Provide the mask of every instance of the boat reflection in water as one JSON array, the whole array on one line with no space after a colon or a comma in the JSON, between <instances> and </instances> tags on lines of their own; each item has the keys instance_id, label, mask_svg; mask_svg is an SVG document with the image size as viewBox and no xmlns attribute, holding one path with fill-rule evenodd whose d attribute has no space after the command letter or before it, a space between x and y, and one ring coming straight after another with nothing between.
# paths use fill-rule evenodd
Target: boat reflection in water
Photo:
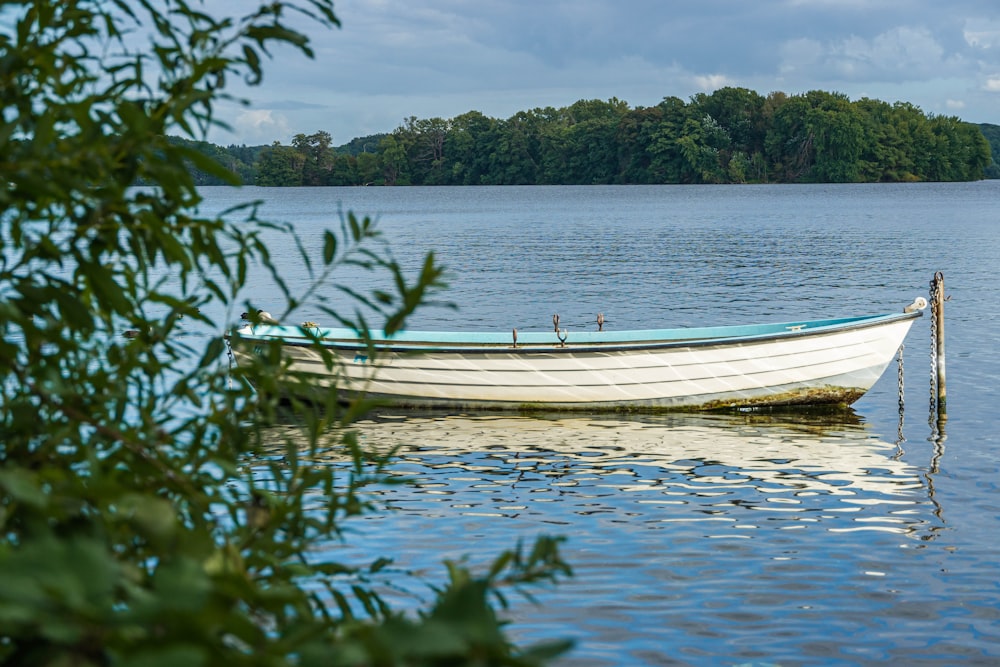
<instances>
[{"instance_id":1,"label":"boat reflection in water","mask_svg":"<svg viewBox=\"0 0 1000 667\"><path fill-rule=\"evenodd\" d=\"M557 637L577 639L574 657L589 665L674 664L679 651L706 658L701 664L732 664L766 655L791 664L807 652L821 660L842 657L843 641L826 639L827 626L854 628L868 616L864 610L885 602L890 579L902 600L918 599L925 546L943 525L923 471L902 459L898 447L877 437L852 411L827 417L757 413L618 416L566 416L383 414L356 424L360 442L376 451L399 447L391 472L414 480L412 484L378 486L371 489L392 511L377 511L352 522L347 542L318 547L325 555L345 561L368 562L377 555L393 555L395 567L431 581L442 581L442 560L464 558L482 570L501 550L544 533L566 536L562 552L576 576L544 594L542 606L519 606L508 611L513 634L526 643ZM390 601L404 607L422 594L422 584L395 581L384 588ZM329 461L336 466L346 458L333 446Z\"/></svg>"},{"instance_id":2,"label":"boat reflection in water","mask_svg":"<svg viewBox=\"0 0 1000 667\"><path fill-rule=\"evenodd\" d=\"M542 524L575 526L580 516L604 515L610 521L649 526L671 522L713 522L713 536L748 536L747 531L763 522L820 522L830 531L879 530L908 533L927 528L925 512L912 512L914 504L929 503L925 482L918 469L894 457L898 447L874 436L852 410L831 415L754 413L726 414L600 415L596 416L484 414L452 415L428 413L382 414L354 424L361 444L380 452L398 447L391 474L413 478L413 484L380 488L377 492L396 509L417 519L379 515L373 520L432 522L426 528L431 535L447 528L432 521L450 516L530 519Z\"/></svg>"}]
</instances>

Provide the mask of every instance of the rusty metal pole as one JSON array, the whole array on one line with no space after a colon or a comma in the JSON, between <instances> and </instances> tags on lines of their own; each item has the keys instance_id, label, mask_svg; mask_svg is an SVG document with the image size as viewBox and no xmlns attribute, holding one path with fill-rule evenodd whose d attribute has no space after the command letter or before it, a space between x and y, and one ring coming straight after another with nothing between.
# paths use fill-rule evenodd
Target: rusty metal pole
<instances>
[{"instance_id":1,"label":"rusty metal pole","mask_svg":"<svg viewBox=\"0 0 1000 667\"><path fill-rule=\"evenodd\" d=\"M943 422L947 419L946 412L946 390L944 312L944 280L943 273L939 271L935 273L932 292L933 304L932 316L936 319L934 321L936 334L934 342L936 352L936 370L937 408L939 422Z\"/></svg>"}]
</instances>

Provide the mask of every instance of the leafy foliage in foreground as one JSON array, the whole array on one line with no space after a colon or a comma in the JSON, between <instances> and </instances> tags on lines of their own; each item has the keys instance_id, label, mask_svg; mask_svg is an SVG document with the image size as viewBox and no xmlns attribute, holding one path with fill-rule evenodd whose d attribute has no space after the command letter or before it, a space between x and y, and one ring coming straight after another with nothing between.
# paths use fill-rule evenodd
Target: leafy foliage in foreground
<instances>
[{"instance_id":1,"label":"leafy foliage in foreground","mask_svg":"<svg viewBox=\"0 0 1000 667\"><path fill-rule=\"evenodd\" d=\"M187 145L164 139L177 132L198 141L214 123L212 110L231 75L260 81L262 54L283 43L310 55L307 41L285 21L297 9L327 27L338 24L329 0L267 3L241 17L216 19L182 0L105 2L44 0L5 3L0 39L0 375L0 663L15 665L527 665L540 663L564 646L519 649L507 637L497 610L507 602L502 590L555 579L568 572L551 538L502 554L480 574L453 562L425 609L393 610L381 593L394 585L390 555L372 554L368 563L340 562L331 557L345 520L368 509L364 488L382 479L387 460L363 452L344 427L365 405L340 412L332 400L325 411L298 404L299 428L268 426L279 416L273 398L294 378L274 350L234 374L265 389L257 394L227 376L223 330L234 316L249 271L270 272L284 293L289 317L299 300L282 281L262 238L277 234L298 248L314 282L305 293L317 297L345 262L384 272L396 289L367 299L392 329L440 286L441 270L430 256L412 284L379 245L374 225L347 214L340 229L327 232L321 259L314 258L289 228L259 220L252 204L214 218L196 214L199 197L188 163L231 183L235 176ZM364 322L326 310L326 314L364 329Z\"/></svg>"}]
</instances>

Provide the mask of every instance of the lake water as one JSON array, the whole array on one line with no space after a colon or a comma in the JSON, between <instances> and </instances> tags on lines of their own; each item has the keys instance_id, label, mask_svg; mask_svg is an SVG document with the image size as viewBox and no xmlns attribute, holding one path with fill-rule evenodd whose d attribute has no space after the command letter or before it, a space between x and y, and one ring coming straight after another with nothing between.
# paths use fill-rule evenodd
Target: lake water
<instances>
[{"instance_id":1,"label":"lake water","mask_svg":"<svg viewBox=\"0 0 1000 667\"><path fill-rule=\"evenodd\" d=\"M385 412L358 425L363 440L375 447L402 445L396 472L418 478L417 485L379 488L379 499L394 508L356 521L347 546L331 545L339 557L393 553L399 566L441 582L441 560L465 555L480 565L499 550L542 533L567 536L563 553L576 577L538 595L540 606L514 599L512 633L524 642L570 636L577 644L562 665L707 665L1000 664L1000 371L997 297L1000 293L1000 181L976 183L892 185L242 189L206 188L205 210L218 210L237 201L261 198L264 216L292 223L320 256L320 229L337 225L340 209L375 215L399 262L412 271L431 249L450 270L447 298L458 308L430 307L414 316L411 329L548 330L555 312L569 331L594 328L596 313L605 313L608 328L644 328L777 321L895 311L926 292L935 270L945 274L948 411L943 434L929 418L929 316L917 321L905 345L905 411L899 414L895 365L851 411L833 415L746 413L735 415L458 415ZM295 250L277 243L271 252L294 288L306 279ZM246 296L269 310L281 306L273 284L256 274ZM306 305L294 321L321 318ZM368 287L371 277L349 275L350 284Z\"/></svg>"}]
</instances>

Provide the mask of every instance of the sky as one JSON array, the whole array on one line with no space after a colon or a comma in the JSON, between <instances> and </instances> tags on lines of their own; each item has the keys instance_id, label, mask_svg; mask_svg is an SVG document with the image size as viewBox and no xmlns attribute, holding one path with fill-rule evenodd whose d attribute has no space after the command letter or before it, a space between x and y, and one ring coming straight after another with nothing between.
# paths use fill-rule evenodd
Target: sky
<instances>
[{"instance_id":1,"label":"sky","mask_svg":"<svg viewBox=\"0 0 1000 667\"><path fill-rule=\"evenodd\" d=\"M791 95L816 90L916 105L927 114L955 116L970 122L1000 124L1000 0L513 0L342 0L334 4L341 28L308 28L316 58L311 61L286 49L273 52L260 87L232 90L251 104L218 106L219 117L233 129L212 134L216 144L289 144L294 135L328 131L335 147L358 137L395 130L409 117L451 119L472 109L499 120L536 107L565 107L580 99L620 99L632 107L653 106L666 97L689 98L728 86L748 88L764 95L777 90ZM246 11L247 0L217 0L215 4L236 14Z\"/></svg>"}]
</instances>

